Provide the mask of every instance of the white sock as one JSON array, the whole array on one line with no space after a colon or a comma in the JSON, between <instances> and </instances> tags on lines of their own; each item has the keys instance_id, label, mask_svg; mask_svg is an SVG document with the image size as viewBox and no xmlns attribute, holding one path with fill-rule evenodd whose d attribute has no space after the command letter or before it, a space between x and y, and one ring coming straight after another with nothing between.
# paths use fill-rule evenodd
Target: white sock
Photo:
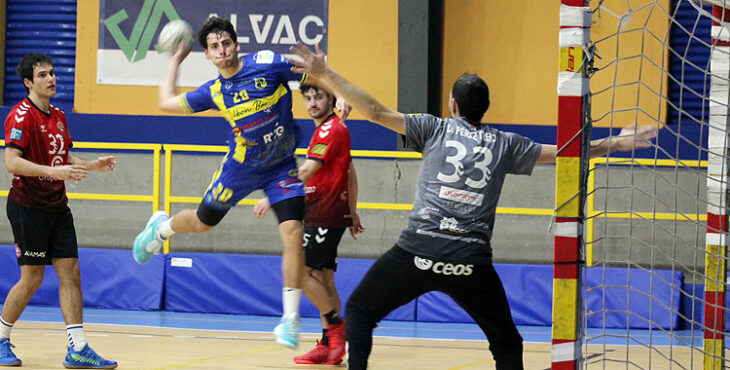
<instances>
[{"instance_id":1,"label":"white sock","mask_svg":"<svg viewBox=\"0 0 730 370\"><path fill-rule=\"evenodd\" d=\"M172 218L169 219L161 223L158 227L158 232L160 236L162 239L166 239L170 237L171 235L175 234L171 227L171 222Z\"/></svg>"},{"instance_id":2,"label":"white sock","mask_svg":"<svg viewBox=\"0 0 730 370\"><path fill-rule=\"evenodd\" d=\"M302 290L298 288L293 288L283 287L283 305L284 315L295 314L299 314L299 308Z\"/></svg>"},{"instance_id":3,"label":"white sock","mask_svg":"<svg viewBox=\"0 0 730 370\"><path fill-rule=\"evenodd\" d=\"M83 329L82 324L73 324L65 326L68 334L69 346L72 346L74 351L81 351L87 343Z\"/></svg>"},{"instance_id":4,"label":"white sock","mask_svg":"<svg viewBox=\"0 0 730 370\"><path fill-rule=\"evenodd\" d=\"M11 331L14 325L14 323L10 323L6 321L0 317L0 339L9 338L10 334Z\"/></svg>"}]
</instances>

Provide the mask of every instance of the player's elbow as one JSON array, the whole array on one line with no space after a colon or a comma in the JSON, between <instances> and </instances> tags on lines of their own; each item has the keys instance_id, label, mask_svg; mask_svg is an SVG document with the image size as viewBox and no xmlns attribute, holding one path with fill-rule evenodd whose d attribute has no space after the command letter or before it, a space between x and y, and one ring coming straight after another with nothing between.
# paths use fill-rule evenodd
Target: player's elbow
<instances>
[{"instance_id":1,"label":"player's elbow","mask_svg":"<svg viewBox=\"0 0 730 370\"><path fill-rule=\"evenodd\" d=\"M372 122L380 123L384 121L386 116L387 111L383 105L379 104L374 104L369 105L365 110L364 114L366 119Z\"/></svg>"},{"instance_id":2,"label":"player's elbow","mask_svg":"<svg viewBox=\"0 0 730 370\"><path fill-rule=\"evenodd\" d=\"M310 180L312 176L311 171L305 170L299 170L298 177L302 182L306 183Z\"/></svg>"}]
</instances>

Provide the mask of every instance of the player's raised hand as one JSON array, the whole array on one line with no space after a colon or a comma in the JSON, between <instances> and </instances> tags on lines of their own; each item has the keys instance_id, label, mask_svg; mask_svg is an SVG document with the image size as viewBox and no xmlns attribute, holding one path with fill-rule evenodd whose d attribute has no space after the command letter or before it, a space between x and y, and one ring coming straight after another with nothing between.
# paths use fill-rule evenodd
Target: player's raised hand
<instances>
[{"instance_id":1,"label":"player's raised hand","mask_svg":"<svg viewBox=\"0 0 730 370\"><path fill-rule=\"evenodd\" d=\"M300 41L298 41L296 45L290 47L291 53L298 56L300 58L293 58L289 61L294 65L291 70L296 73L306 73L316 78L322 78L327 71L328 67L326 62L324 53L318 42L315 47L316 53L312 52L307 46Z\"/></svg>"},{"instance_id":2,"label":"player's raised hand","mask_svg":"<svg viewBox=\"0 0 730 370\"><path fill-rule=\"evenodd\" d=\"M116 164L114 156L106 156L104 157L99 157L95 162L95 169L100 172L109 172L114 170Z\"/></svg>"},{"instance_id":3,"label":"player's raised hand","mask_svg":"<svg viewBox=\"0 0 730 370\"><path fill-rule=\"evenodd\" d=\"M178 64L182 62L187 56L190 52L192 50L186 47L184 42L180 42L177 50L175 53L171 54L170 58L175 60Z\"/></svg>"},{"instance_id":4,"label":"player's raised hand","mask_svg":"<svg viewBox=\"0 0 730 370\"><path fill-rule=\"evenodd\" d=\"M271 208L268 197L265 197L257 202L254 206L253 210L256 217L260 220L262 220L269 209Z\"/></svg>"},{"instance_id":5,"label":"player's raised hand","mask_svg":"<svg viewBox=\"0 0 730 370\"><path fill-rule=\"evenodd\" d=\"M338 97L337 96L336 103L336 108L339 110L340 114L340 118L342 122L345 122L347 118L352 110L352 109L351 105L347 103L344 98Z\"/></svg>"},{"instance_id":6,"label":"player's raised hand","mask_svg":"<svg viewBox=\"0 0 730 370\"><path fill-rule=\"evenodd\" d=\"M53 167L53 177L62 180L79 181L87 177L88 173L87 167L82 165L65 165L61 166Z\"/></svg>"}]
</instances>

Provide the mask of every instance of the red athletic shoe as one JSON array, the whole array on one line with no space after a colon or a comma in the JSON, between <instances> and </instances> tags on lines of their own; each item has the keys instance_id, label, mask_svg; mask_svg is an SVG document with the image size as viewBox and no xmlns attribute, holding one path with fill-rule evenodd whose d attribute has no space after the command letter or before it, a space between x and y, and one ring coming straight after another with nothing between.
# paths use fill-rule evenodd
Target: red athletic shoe
<instances>
[{"instance_id":1,"label":"red athletic shoe","mask_svg":"<svg viewBox=\"0 0 730 370\"><path fill-rule=\"evenodd\" d=\"M345 323L343 319L340 324L332 324L327 327L327 335L329 339L329 353L325 364L334 365L341 363L346 353L345 328Z\"/></svg>"},{"instance_id":2,"label":"red athletic shoe","mask_svg":"<svg viewBox=\"0 0 730 370\"><path fill-rule=\"evenodd\" d=\"M298 364L323 364L327 363L328 357L330 350L327 346L322 345L320 341L317 341L316 347L307 353L299 356L294 357L294 362Z\"/></svg>"}]
</instances>

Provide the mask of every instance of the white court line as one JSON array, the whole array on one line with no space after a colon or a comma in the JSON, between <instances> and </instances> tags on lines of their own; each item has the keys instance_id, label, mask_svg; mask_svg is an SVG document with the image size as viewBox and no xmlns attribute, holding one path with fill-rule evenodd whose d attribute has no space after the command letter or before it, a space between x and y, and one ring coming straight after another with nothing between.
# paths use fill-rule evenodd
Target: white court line
<instances>
[{"instance_id":1,"label":"white court line","mask_svg":"<svg viewBox=\"0 0 730 370\"><path fill-rule=\"evenodd\" d=\"M151 338L154 336L150 335L142 335L134 334L130 334L130 337L137 338Z\"/></svg>"},{"instance_id":2,"label":"white court line","mask_svg":"<svg viewBox=\"0 0 730 370\"><path fill-rule=\"evenodd\" d=\"M43 333L44 336L65 336L68 334L60 333Z\"/></svg>"}]
</instances>

